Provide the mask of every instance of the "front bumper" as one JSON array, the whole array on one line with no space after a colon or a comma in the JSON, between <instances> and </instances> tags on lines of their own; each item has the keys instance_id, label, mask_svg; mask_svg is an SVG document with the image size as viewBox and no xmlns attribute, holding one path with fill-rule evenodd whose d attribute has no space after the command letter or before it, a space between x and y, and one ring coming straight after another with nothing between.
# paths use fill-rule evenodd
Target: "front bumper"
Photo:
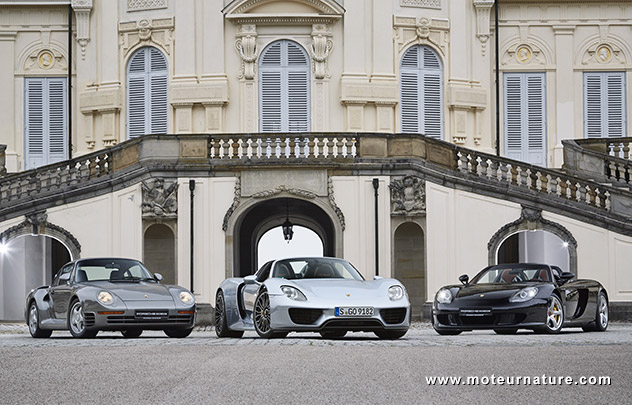
<instances>
[{"instance_id":1,"label":"front bumper","mask_svg":"<svg viewBox=\"0 0 632 405\"><path fill-rule=\"evenodd\" d=\"M311 331L315 332L340 330L372 332L388 330L395 331L404 331L409 329L411 312L409 302L405 299L398 301L385 303L357 302L340 305L325 304L324 302L294 301L282 296L270 296L271 314L271 328L276 331ZM374 312L373 316L353 317L336 316L336 307L350 307L348 306L367 307L374 307Z\"/></svg>"},{"instance_id":2,"label":"front bumper","mask_svg":"<svg viewBox=\"0 0 632 405\"><path fill-rule=\"evenodd\" d=\"M175 307L173 303L168 301L162 302L147 303L143 302L136 305L132 302L127 301L125 308L117 307L106 307L96 303L84 306L84 320L86 328L90 330L121 330L134 329L153 330L176 329L190 329L194 327L196 314L196 305L189 307Z\"/></svg>"},{"instance_id":3,"label":"front bumper","mask_svg":"<svg viewBox=\"0 0 632 405\"><path fill-rule=\"evenodd\" d=\"M547 300L535 298L525 303L511 303L506 305L489 307L483 306L459 306L458 301L450 304L441 304L434 302L432 310L432 319L433 327L438 330L469 330L492 329L533 329L544 325L547 308Z\"/></svg>"}]
</instances>

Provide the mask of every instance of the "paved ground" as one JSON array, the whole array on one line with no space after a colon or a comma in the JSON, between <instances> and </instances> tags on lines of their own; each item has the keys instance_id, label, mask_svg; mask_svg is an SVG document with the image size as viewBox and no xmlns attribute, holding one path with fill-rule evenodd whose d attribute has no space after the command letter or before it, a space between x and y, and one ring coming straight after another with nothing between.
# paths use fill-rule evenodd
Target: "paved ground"
<instances>
[{"instance_id":1,"label":"paved ground","mask_svg":"<svg viewBox=\"0 0 632 405\"><path fill-rule=\"evenodd\" d=\"M583 333L578 329L570 329L557 336L536 335L527 331L514 336L501 336L488 332L465 333L459 336L445 337L437 335L428 324L416 323L405 337L396 341L380 341L370 334L355 333L342 340L325 340L314 334L290 334L287 339L265 340L248 333L244 339L217 339L211 330L197 330L187 339L168 339L160 332L148 332L138 339L124 339L117 333L102 333L95 339L75 340L68 333L55 332L51 339L31 339L24 325L0 324L0 403L81 403L92 402L121 403L363 403L492 403L611 402L628 403L632 390L632 324L612 324L606 333ZM488 385L429 385L426 379L433 376L477 377ZM572 377L571 385L534 385L516 384L518 376L539 377ZM574 384L583 376L609 376L612 384L604 386ZM496 377L514 377L514 385L491 384L492 375Z\"/></svg>"}]
</instances>

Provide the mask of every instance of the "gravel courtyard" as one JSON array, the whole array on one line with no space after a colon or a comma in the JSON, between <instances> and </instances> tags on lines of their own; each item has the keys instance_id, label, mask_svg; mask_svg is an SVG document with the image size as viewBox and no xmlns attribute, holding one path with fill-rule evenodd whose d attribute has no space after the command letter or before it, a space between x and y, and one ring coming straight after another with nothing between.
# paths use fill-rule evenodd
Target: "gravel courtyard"
<instances>
[{"instance_id":1,"label":"gravel courtyard","mask_svg":"<svg viewBox=\"0 0 632 405\"><path fill-rule=\"evenodd\" d=\"M243 339L217 339L211 328L197 330L187 339L168 339L160 332L145 332L139 339L125 339L115 332L100 333L95 339L75 340L67 332L54 332L50 339L32 339L24 325L0 324L0 386L3 403L83 403L99 401L110 403L369 403L534 403L569 402L590 403L594 401L627 403L632 392L632 324L612 324L606 333L584 333L579 329L568 329L555 336L537 335L526 331L513 336L502 336L489 332L477 332L448 337L437 335L427 323L414 323L408 334L400 340L382 341L367 333L351 333L342 340L326 340L315 334L290 334L286 339L270 340L259 339L254 333L247 333ZM546 383L537 385L491 383L497 377L568 377L574 381L568 385ZM482 383L475 385L464 381L442 385L428 383L428 377L461 377L465 378L476 375ZM610 385L582 385L579 378L610 376Z\"/></svg>"}]
</instances>

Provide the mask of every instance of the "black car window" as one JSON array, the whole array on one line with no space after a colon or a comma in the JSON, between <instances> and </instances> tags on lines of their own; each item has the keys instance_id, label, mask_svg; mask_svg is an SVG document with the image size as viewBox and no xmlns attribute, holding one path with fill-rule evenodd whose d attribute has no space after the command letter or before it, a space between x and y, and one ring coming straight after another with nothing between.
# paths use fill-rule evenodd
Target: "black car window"
<instances>
[{"instance_id":1,"label":"black car window","mask_svg":"<svg viewBox=\"0 0 632 405\"><path fill-rule=\"evenodd\" d=\"M54 286L58 286L60 282L61 275L64 274L69 273L72 271L73 267L72 263L68 265L64 266L57 274L54 280L52 285Z\"/></svg>"},{"instance_id":2,"label":"black car window","mask_svg":"<svg viewBox=\"0 0 632 405\"><path fill-rule=\"evenodd\" d=\"M272 266L273 261L270 261L266 263L257 271L256 275L257 277L257 281L262 282L266 280L269 276L270 270Z\"/></svg>"}]
</instances>

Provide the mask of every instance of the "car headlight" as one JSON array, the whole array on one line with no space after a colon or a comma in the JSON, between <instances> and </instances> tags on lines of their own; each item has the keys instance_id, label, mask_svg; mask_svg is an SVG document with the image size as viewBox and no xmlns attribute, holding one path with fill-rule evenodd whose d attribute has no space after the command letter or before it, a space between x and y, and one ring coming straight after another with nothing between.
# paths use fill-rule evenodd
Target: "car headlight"
<instances>
[{"instance_id":1,"label":"car headlight","mask_svg":"<svg viewBox=\"0 0 632 405\"><path fill-rule=\"evenodd\" d=\"M287 298L298 301L306 301L307 299L303 293L299 290L293 287L289 286L281 286L281 291L285 294Z\"/></svg>"},{"instance_id":2,"label":"car headlight","mask_svg":"<svg viewBox=\"0 0 632 405\"><path fill-rule=\"evenodd\" d=\"M389 286L388 293L389 299L393 301L399 300L403 298L404 294L404 290L401 286L395 285L390 287Z\"/></svg>"},{"instance_id":3,"label":"car headlight","mask_svg":"<svg viewBox=\"0 0 632 405\"><path fill-rule=\"evenodd\" d=\"M184 304L188 305L192 305L194 302L194 298L192 294L186 291L181 291L179 294L179 298Z\"/></svg>"},{"instance_id":4,"label":"car headlight","mask_svg":"<svg viewBox=\"0 0 632 405\"><path fill-rule=\"evenodd\" d=\"M107 305L111 305L113 302L113 295L106 291L101 291L97 296L97 300L102 304Z\"/></svg>"},{"instance_id":5,"label":"car headlight","mask_svg":"<svg viewBox=\"0 0 632 405\"><path fill-rule=\"evenodd\" d=\"M528 301L532 299L536 296L538 292L538 288L536 287L527 287L522 289L517 292L510 298L510 302L524 302Z\"/></svg>"},{"instance_id":6,"label":"car headlight","mask_svg":"<svg viewBox=\"0 0 632 405\"><path fill-rule=\"evenodd\" d=\"M445 288L441 288L437 293L436 296L436 300L438 303L447 304L451 303L453 299L453 296L450 290Z\"/></svg>"}]
</instances>

